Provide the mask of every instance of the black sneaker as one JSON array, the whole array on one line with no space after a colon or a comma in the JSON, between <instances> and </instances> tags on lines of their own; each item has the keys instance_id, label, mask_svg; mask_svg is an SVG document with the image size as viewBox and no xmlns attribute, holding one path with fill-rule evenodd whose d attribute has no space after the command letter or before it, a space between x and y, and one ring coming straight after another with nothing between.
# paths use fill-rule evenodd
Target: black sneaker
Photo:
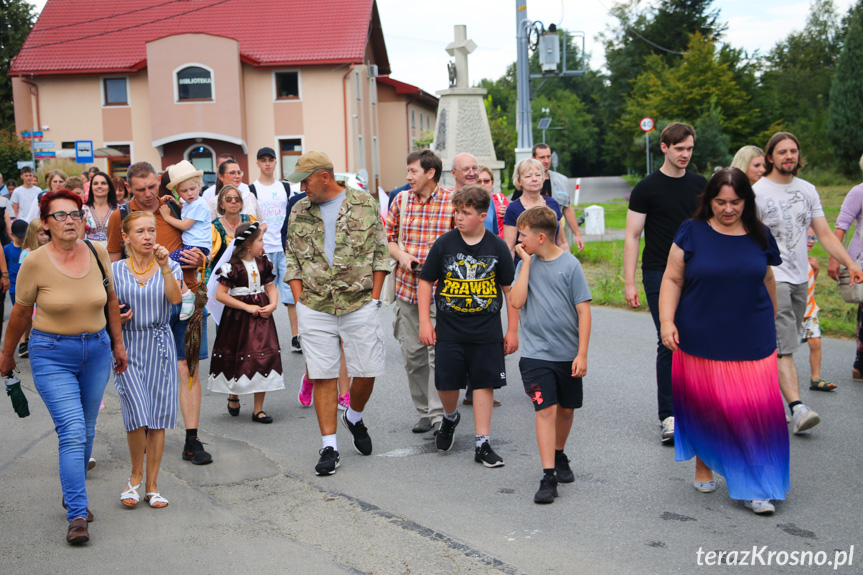
<instances>
[{"instance_id":1,"label":"black sneaker","mask_svg":"<svg viewBox=\"0 0 863 575\"><path fill-rule=\"evenodd\" d=\"M341 419L346 428L350 431L352 437L351 442L358 453L366 456L372 454L372 442L367 430L362 420L354 424L350 423L347 418L347 411L341 413Z\"/></svg>"},{"instance_id":2,"label":"black sneaker","mask_svg":"<svg viewBox=\"0 0 863 575\"><path fill-rule=\"evenodd\" d=\"M475 462L481 463L486 467L492 468L504 466L504 461L491 447L488 441L484 441L481 446L475 449Z\"/></svg>"},{"instance_id":3,"label":"black sneaker","mask_svg":"<svg viewBox=\"0 0 863 575\"><path fill-rule=\"evenodd\" d=\"M203 465L211 463L213 460L211 455L204 450L202 442L197 437L192 441L187 440L183 450L182 456L183 460L189 461L195 465Z\"/></svg>"},{"instance_id":4,"label":"black sneaker","mask_svg":"<svg viewBox=\"0 0 863 575\"><path fill-rule=\"evenodd\" d=\"M332 447L328 446L319 451L320 457L319 461L315 467L315 472L317 476L326 475L332 475L340 465L340 459L339 452Z\"/></svg>"},{"instance_id":5,"label":"black sneaker","mask_svg":"<svg viewBox=\"0 0 863 575\"><path fill-rule=\"evenodd\" d=\"M569 483L574 482L574 475L569 464L570 459L563 453L555 454L555 469L557 481L560 483Z\"/></svg>"},{"instance_id":6,"label":"black sneaker","mask_svg":"<svg viewBox=\"0 0 863 575\"><path fill-rule=\"evenodd\" d=\"M29 353L28 346L29 340L20 343L18 347L18 353L20 358L29 358Z\"/></svg>"},{"instance_id":7,"label":"black sneaker","mask_svg":"<svg viewBox=\"0 0 863 575\"><path fill-rule=\"evenodd\" d=\"M453 422L445 417L442 419L440 427L435 438L436 444L436 448L440 451L448 451L454 446L454 432L456 427L460 421L460 413L456 412L456 418Z\"/></svg>"},{"instance_id":8,"label":"black sneaker","mask_svg":"<svg viewBox=\"0 0 863 575\"><path fill-rule=\"evenodd\" d=\"M557 485L557 479L553 476L543 476L541 481L539 490L535 493L534 502L538 504L546 504L553 503L554 499L558 496Z\"/></svg>"},{"instance_id":9,"label":"black sneaker","mask_svg":"<svg viewBox=\"0 0 863 575\"><path fill-rule=\"evenodd\" d=\"M291 340L291 347L292 351L298 353L302 353L302 349L299 340L298 336L294 336Z\"/></svg>"}]
</instances>

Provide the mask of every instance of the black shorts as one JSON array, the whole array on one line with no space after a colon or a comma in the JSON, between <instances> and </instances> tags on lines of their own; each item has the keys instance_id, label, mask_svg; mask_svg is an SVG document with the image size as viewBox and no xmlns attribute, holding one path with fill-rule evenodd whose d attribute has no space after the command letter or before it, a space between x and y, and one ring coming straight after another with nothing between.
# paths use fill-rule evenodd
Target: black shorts
<instances>
[{"instance_id":1,"label":"black shorts","mask_svg":"<svg viewBox=\"0 0 863 575\"><path fill-rule=\"evenodd\" d=\"M469 376L472 389L500 388L506 385L506 379L503 343L459 343L438 341L435 348L435 387L441 391L448 391L466 389Z\"/></svg>"},{"instance_id":2,"label":"black shorts","mask_svg":"<svg viewBox=\"0 0 863 575\"><path fill-rule=\"evenodd\" d=\"M559 362L521 357L519 365L525 391L532 401L536 411L558 404L563 408L576 409L582 407L583 393L582 378L572 377L572 362Z\"/></svg>"}]
</instances>

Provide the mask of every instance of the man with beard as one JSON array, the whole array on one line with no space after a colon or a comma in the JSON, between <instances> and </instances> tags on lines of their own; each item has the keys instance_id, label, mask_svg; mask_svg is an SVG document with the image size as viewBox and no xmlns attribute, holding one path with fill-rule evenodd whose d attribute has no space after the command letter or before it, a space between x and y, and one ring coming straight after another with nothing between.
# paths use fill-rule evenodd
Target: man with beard
<instances>
[{"instance_id":1,"label":"man with beard","mask_svg":"<svg viewBox=\"0 0 863 575\"><path fill-rule=\"evenodd\" d=\"M804 317L808 284L808 256L807 243L808 227L812 227L826 251L848 269L854 283L863 282L863 273L848 254L838 239L830 230L815 186L796 176L801 165L799 140L790 132L778 132L771 137L765 151L765 175L753 186L760 219L771 231L780 249L782 264L773 268L777 286L777 307L776 322L779 384L790 411L794 435L812 428L820 422L820 416L800 401L798 375L792 354L801 343L800 334Z\"/></svg>"}]
</instances>

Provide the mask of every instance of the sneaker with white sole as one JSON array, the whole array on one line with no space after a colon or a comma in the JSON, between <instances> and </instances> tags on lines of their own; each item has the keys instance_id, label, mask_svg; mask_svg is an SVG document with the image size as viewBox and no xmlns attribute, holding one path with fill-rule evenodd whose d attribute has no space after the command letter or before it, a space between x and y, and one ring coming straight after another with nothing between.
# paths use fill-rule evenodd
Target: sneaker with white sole
<instances>
[{"instance_id":1,"label":"sneaker with white sole","mask_svg":"<svg viewBox=\"0 0 863 575\"><path fill-rule=\"evenodd\" d=\"M194 312L195 304L195 293L190 290L182 295L181 310L180 308L179 320L184 321L188 320Z\"/></svg>"},{"instance_id":2,"label":"sneaker with white sole","mask_svg":"<svg viewBox=\"0 0 863 575\"><path fill-rule=\"evenodd\" d=\"M312 405L313 401L313 382L309 381L304 374L302 378L300 389L298 393L298 400L302 407L308 407Z\"/></svg>"},{"instance_id":3,"label":"sneaker with white sole","mask_svg":"<svg viewBox=\"0 0 863 575\"><path fill-rule=\"evenodd\" d=\"M661 441L664 443L673 442L674 436L674 416L670 416L661 421Z\"/></svg>"},{"instance_id":4,"label":"sneaker with white sole","mask_svg":"<svg viewBox=\"0 0 863 575\"><path fill-rule=\"evenodd\" d=\"M794 434L799 434L810 429L820 423L820 416L814 411L805 405L801 404L794 408L792 416L792 430Z\"/></svg>"},{"instance_id":5,"label":"sneaker with white sole","mask_svg":"<svg viewBox=\"0 0 863 575\"><path fill-rule=\"evenodd\" d=\"M481 446L475 448L475 462L482 463L485 467L492 468L500 467L504 466L504 460L493 450L488 441L484 441Z\"/></svg>"},{"instance_id":6,"label":"sneaker with white sole","mask_svg":"<svg viewBox=\"0 0 863 575\"><path fill-rule=\"evenodd\" d=\"M773 504L768 500L754 500L750 501L744 501L744 505L751 510L757 514L769 514L775 512L775 508Z\"/></svg>"},{"instance_id":7,"label":"sneaker with white sole","mask_svg":"<svg viewBox=\"0 0 863 575\"><path fill-rule=\"evenodd\" d=\"M454 446L454 432L456 427L460 421L460 413L456 412L456 419L454 420L447 419L446 417L443 418L435 438L437 451L448 451Z\"/></svg>"},{"instance_id":8,"label":"sneaker with white sole","mask_svg":"<svg viewBox=\"0 0 863 575\"><path fill-rule=\"evenodd\" d=\"M319 476L326 475L332 475L340 465L340 459L339 452L332 447L327 446L319 451L320 458L315 468L315 474Z\"/></svg>"},{"instance_id":9,"label":"sneaker with white sole","mask_svg":"<svg viewBox=\"0 0 863 575\"><path fill-rule=\"evenodd\" d=\"M372 441L362 419L354 424L349 421L347 417L347 412L342 412L340 419L347 430L348 429L352 436L351 441L356 451L362 455L369 456L372 452Z\"/></svg>"},{"instance_id":10,"label":"sneaker with white sole","mask_svg":"<svg viewBox=\"0 0 863 575\"><path fill-rule=\"evenodd\" d=\"M293 336L291 340L291 348L292 352L298 353L302 353L302 348L298 336Z\"/></svg>"},{"instance_id":11,"label":"sneaker with white sole","mask_svg":"<svg viewBox=\"0 0 863 575\"><path fill-rule=\"evenodd\" d=\"M346 393L338 397L338 409L341 411L346 411L350 405L350 393Z\"/></svg>"}]
</instances>

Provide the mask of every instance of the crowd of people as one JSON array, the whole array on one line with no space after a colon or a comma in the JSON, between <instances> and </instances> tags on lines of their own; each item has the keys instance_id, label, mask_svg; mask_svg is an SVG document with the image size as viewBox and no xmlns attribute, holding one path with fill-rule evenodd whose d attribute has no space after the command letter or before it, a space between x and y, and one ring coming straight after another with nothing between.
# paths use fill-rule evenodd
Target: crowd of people
<instances>
[{"instance_id":1,"label":"crowd of people","mask_svg":"<svg viewBox=\"0 0 863 575\"><path fill-rule=\"evenodd\" d=\"M288 307L292 352L302 353L305 367L298 386L298 402L316 411L321 437L315 474L332 476L342 463L336 431L341 421L356 452L368 457L374 448L364 412L385 365L385 338L379 310L394 303L393 335L400 344L408 390L418 417L413 433L432 432L437 451L451 451L460 421L459 402L474 409L474 461L492 469L506 465L491 443L495 392L507 384L505 356L520 351L519 377L536 414L536 435L542 474L534 502L553 503L560 485L576 479L565 451L575 411L582 406L591 328L590 287L575 253L584 248L565 177L551 170L551 149L542 143L513 168L513 197L495 191L494 173L465 152L452 160L453 190L440 186L443 162L431 149L412 152L406 158L407 185L380 199L337 181L331 159L322 152L303 153L286 182L276 180L275 150L264 146L255 154L259 177L248 186L236 157L220 155L216 185L203 189L203 172L184 159L161 174L146 161L131 165L123 181L94 169L81 179L56 171L47 175L48 190L38 189L33 169L21 169L22 182L0 206L5 220L0 285L14 303L0 356L0 372L13 381L14 355L30 360L35 386L54 421L59 441L60 474L70 545L88 541L91 515L85 484L102 397L113 368L130 454L130 477L119 499L125 507L170 505L157 486L167 429L175 428L179 406L187 437L180 457L198 466L214 462L199 438L203 364L208 391L225 394L228 414L239 416L245 398L252 396L251 421L269 425L275 419L264 410L265 395L286 388L274 315L280 302ZM831 257L827 274L837 278L842 264L854 283L863 282L860 232L847 252L841 243L851 224L863 221L863 185L850 190L834 232L830 232L815 186L797 177L801 145L790 132L775 133L764 150L749 145L738 152L731 167L715 171L709 181L687 169L697 137L692 126L672 122L660 135L664 164L635 187L630 198L624 249L625 297L631 308L640 307L635 270L641 256L643 289L657 332L656 382L660 441L674 445L677 461L695 459L694 489L707 493L717 490L716 473L724 477L730 495L757 513L771 513L790 489L789 433L805 433L820 422L820 416L801 402L793 352L807 340L812 360L811 390L832 391L837 385L820 376L820 334L813 288L819 265L807 254L817 237ZM860 307L854 379L863 379L863 311ZM217 329L211 355L207 345L208 315ZM570 226L575 246L567 244L565 227Z\"/></svg>"}]
</instances>

